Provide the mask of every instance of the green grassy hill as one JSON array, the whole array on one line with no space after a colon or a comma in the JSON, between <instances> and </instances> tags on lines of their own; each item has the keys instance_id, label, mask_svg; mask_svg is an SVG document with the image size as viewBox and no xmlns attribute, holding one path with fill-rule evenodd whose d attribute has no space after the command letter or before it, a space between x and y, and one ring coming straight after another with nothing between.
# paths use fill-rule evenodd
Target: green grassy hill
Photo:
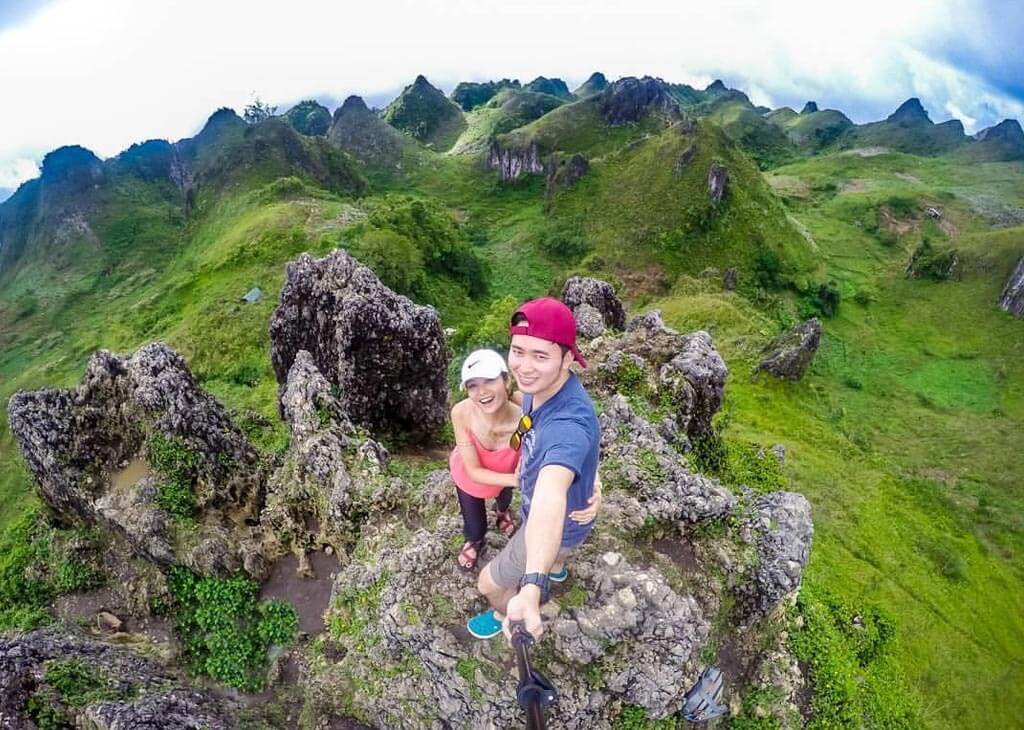
<instances>
[{"instance_id":1,"label":"green grassy hill","mask_svg":"<svg viewBox=\"0 0 1024 730\"><path fill-rule=\"evenodd\" d=\"M439 151L445 151L451 148L466 126L461 109L440 91L429 83L421 74L385 109L383 116L388 123L429 147Z\"/></svg>"},{"instance_id":2,"label":"green grassy hill","mask_svg":"<svg viewBox=\"0 0 1024 730\"><path fill-rule=\"evenodd\" d=\"M840 120L828 110L763 114L719 82L702 91L681 85L666 86L690 115L648 114L633 124L609 125L597 95L566 103L544 94L503 88L462 115L450 126L427 113L430 148L401 135L386 139L387 160L368 153L357 162L342 148L357 138L373 147L389 127L360 102L349 107L359 123L321 139L298 134L281 118L250 127L230 110L217 111L197 137L174 144L150 140L104 162L78 147L47 156L40 179L25 184L0 210L0 401L20 388L73 385L96 348L127 352L153 340L165 340L185 355L202 386L226 402L258 446L273 453L287 442L276 412L276 381L270 366L268 324L284 279L284 264L305 250L319 255L343 245L398 289L437 306L460 348L515 301L548 293L571 273L594 273L614 282L635 313L657 306L678 330L707 329L732 373L717 425L727 447L785 445L788 487L806 494L814 506L815 543L805 580L805 601L820 607L827 595L857 616L883 616L896 637L884 661L858 664L827 635L816 635L808 659L817 727L1013 727L1024 701L1023 500L1019 488L1024 440L1024 325L995 306L1004 281L1024 251L1024 162L977 155L985 140L946 145L953 128L923 122L913 107L885 122L845 130L830 148L824 139ZM815 294L826 284L840 295L837 316L825 318L822 346L807 378L795 385L751 374L766 343L782 329L823 310ZM503 184L479 157L493 139L511 149L536 144L548 162L582 154L590 166L576 184L548 193L542 174ZM7 529L38 502L9 432L0 410L0 528ZM955 250L960 267L949 281L906 277L905 266L925 240L935 249ZM709 197L708 174L715 164L727 170L726 193L717 205ZM1004 129L987 142L1008 149L1014 131ZM738 289L724 290L722 273L737 270ZM265 294L257 304L240 300L254 286Z\"/></svg>"}]
</instances>

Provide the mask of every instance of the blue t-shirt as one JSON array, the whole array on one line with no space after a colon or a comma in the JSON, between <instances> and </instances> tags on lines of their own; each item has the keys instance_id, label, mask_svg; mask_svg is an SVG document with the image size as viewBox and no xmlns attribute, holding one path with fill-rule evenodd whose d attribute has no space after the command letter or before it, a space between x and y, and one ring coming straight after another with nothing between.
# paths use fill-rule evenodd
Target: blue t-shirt
<instances>
[{"instance_id":1,"label":"blue t-shirt","mask_svg":"<svg viewBox=\"0 0 1024 730\"><path fill-rule=\"evenodd\" d=\"M584 541L594 524L581 525L568 518L569 513L587 508L593 489L599 459L600 428L593 404L575 374L571 375L560 390L536 409L532 409L532 395L524 394L523 411L531 416L533 427L524 435L521 451L521 469L522 519L526 522L539 473L544 466L561 465L576 474L567 494L567 506L561 544L562 548L574 548Z\"/></svg>"}]
</instances>

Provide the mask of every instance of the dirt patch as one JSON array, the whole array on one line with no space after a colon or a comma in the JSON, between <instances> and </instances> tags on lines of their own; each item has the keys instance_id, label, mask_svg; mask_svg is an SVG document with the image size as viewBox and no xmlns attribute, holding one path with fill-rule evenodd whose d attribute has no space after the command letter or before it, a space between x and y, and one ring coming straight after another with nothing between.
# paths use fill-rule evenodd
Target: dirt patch
<instances>
[{"instance_id":1,"label":"dirt patch","mask_svg":"<svg viewBox=\"0 0 1024 730\"><path fill-rule=\"evenodd\" d=\"M769 184L776 193L785 197L792 197L804 199L809 198L811 193L810 188L805 180L795 176L785 175L770 175L766 178Z\"/></svg>"},{"instance_id":2,"label":"dirt patch","mask_svg":"<svg viewBox=\"0 0 1024 730\"><path fill-rule=\"evenodd\" d=\"M749 671L749 662L740 649L738 641L730 637L722 643L717 653L715 664L722 672L729 687L738 688L746 681L746 676Z\"/></svg>"},{"instance_id":3,"label":"dirt patch","mask_svg":"<svg viewBox=\"0 0 1024 730\"><path fill-rule=\"evenodd\" d=\"M617 267L615 273L623 281L623 289L630 292L631 296L638 297L645 295L662 296L670 290L671 282L660 266L653 265L637 270L627 270L622 267Z\"/></svg>"},{"instance_id":4,"label":"dirt patch","mask_svg":"<svg viewBox=\"0 0 1024 730\"><path fill-rule=\"evenodd\" d=\"M891 209L887 206L882 206L879 210L883 225L898 235L904 235L917 229L918 225L918 221L911 219L903 219L895 217Z\"/></svg>"},{"instance_id":5,"label":"dirt patch","mask_svg":"<svg viewBox=\"0 0 1024 730\"><path fill-rule=\"evenodd\" d=\"M890 152L889 148L878 146L871 146L869 147L854 148L841 153L848 155L854 155L860 157L872 157L882 155Z\"/></svg>"},{"instance_id":6,"label":"dirt patch","mask_svg":"<svg viewBox=\"0 0 1024 730\"><path fill-rule=\"evenodd\" d=\"M151 474L151 469L149 464L144 458L136 458L131 461L123 468L113 473L110 478L112 491L127 491Z\"/></svg>"},{"instance_id":7,"label":"dirt patch","mask_svg":"<svg viewBox=\"0 0 1024 730\"><path fill-rule=\"evenodd\" d=\"M153 616L132 616L115 592L107 587L94 590L60 596L54 602L52 608L55 615L64 623L76 624L88 627L90 631L98 634L111 633L110 629L103 628L97 617L99 613L104 611L112 614L122 621L121 632L141 635L153 643L164 645L175 645L176 639L171 622L165 618Z\"/></svg>"},{"instance_id":8,"label":"dirt patch","mask_svg":"<svg viewBox=\"0 0 1024 730\"><path fill-rule=\"evenodd\" d=\"M839 191L845 193L862 192L868 189L867 181L863 179L850 179L842 182L839 186Z\"/></svg>"},{"instance_id":9,"label":"dirt patch","mask_svg":"<svg viewBox=\"0 0 1024 730\"><path fill-rule=\"evenodd\" d=\"M479 640L472 635L464 623L451 623L444 626L463 646L470 647Z\"/></svg>"},{"instance_id":10,"label":"dirt patch","mask_svg":"<svg viewBox=\"0 0 1024 730\"><path fill-rule=\"evenodd\" d=\"M654 541L652 545L655 551L664 555L677 567L684 576L699 574L701 570L692 546L687 540L676 538L661 538Z\"/></svg>"},{"instance_id":11,"label":"dirt patch","mask_svg":"<svg viewBox=\"0 0 1024 730\"><path fill-rule=\"evenodd\" d=\"M895 172L894 175L899 179L912 184L919 185L923 184L921 180L912 175L906 173L900 172Z\"/></svg>"},{"instance_id":12,"label":"dirt patch","mask_svg":"<svg viewBox=\"0 0 1024 730\"><path fill-rule=\"evenodd\" d=\"M293 554L286 555L273 564L270 576L261 588L260 597L264 599L279 599L289 602L296 610L299 620L299 630L311 635L320 633L325 627L323 615L328 605L334 578L339 568L337 558L319 551L308 554L310 568L314 577L304 577L298 573L298 558Z\"/></svg>"}]
</instances>

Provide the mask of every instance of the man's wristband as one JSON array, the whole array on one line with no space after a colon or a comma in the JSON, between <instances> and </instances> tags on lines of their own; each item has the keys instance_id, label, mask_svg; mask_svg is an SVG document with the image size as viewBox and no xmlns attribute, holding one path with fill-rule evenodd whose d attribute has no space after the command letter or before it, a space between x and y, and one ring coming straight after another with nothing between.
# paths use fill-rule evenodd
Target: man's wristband
<instances>
[{"instance_id":1,"label":"man's wristband","mask_svg":"<svg viewBox=\"0 0 1024 730\"><path fill-rule=\"evenodd\" d=\"M550 581L549 576L545 573L535 573L526 573L520 580L519 586L521 588L527 585L536 585L540 590L540 603L546 603L550 598Z\"/></svg>"}]
</instances>

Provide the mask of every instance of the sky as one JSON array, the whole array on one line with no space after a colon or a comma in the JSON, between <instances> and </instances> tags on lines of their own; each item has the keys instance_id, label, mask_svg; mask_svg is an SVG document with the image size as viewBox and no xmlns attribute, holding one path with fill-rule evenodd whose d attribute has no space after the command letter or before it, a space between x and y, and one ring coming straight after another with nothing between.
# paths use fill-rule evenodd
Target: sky
<instances>
[{"instance_id":1,"label":"sky","mask_svg":"<svg viewBox=\"0 0 1024 730\"><path fill-rule=\"evenodd\" d=\"M62 145L80 144L106 158L137 142L157 137L175 140L195 134L214 110L227 105L239 111L257 95L282 111L302 98L319 98L334 107L349 94L360 94L371 105L383 106L419 73L447 92L459 81L509 77L527 81L538 75L562 77L572 88L597 69L610 78L645 74L702 87L716 78L747 93L756 104L799 107L812 98L823 108L839 108L859 124L884 118L908 97L918 96L935 122L959 117L969 134L1009 117L1024 119L1024 13L1014 11L1015 0L864 0L843 4L806 0L692 2L652 0L380 0L369 2L223 0L0 0L0 195L36 174L43 154Z\"/></svg>"}]
</instances>

